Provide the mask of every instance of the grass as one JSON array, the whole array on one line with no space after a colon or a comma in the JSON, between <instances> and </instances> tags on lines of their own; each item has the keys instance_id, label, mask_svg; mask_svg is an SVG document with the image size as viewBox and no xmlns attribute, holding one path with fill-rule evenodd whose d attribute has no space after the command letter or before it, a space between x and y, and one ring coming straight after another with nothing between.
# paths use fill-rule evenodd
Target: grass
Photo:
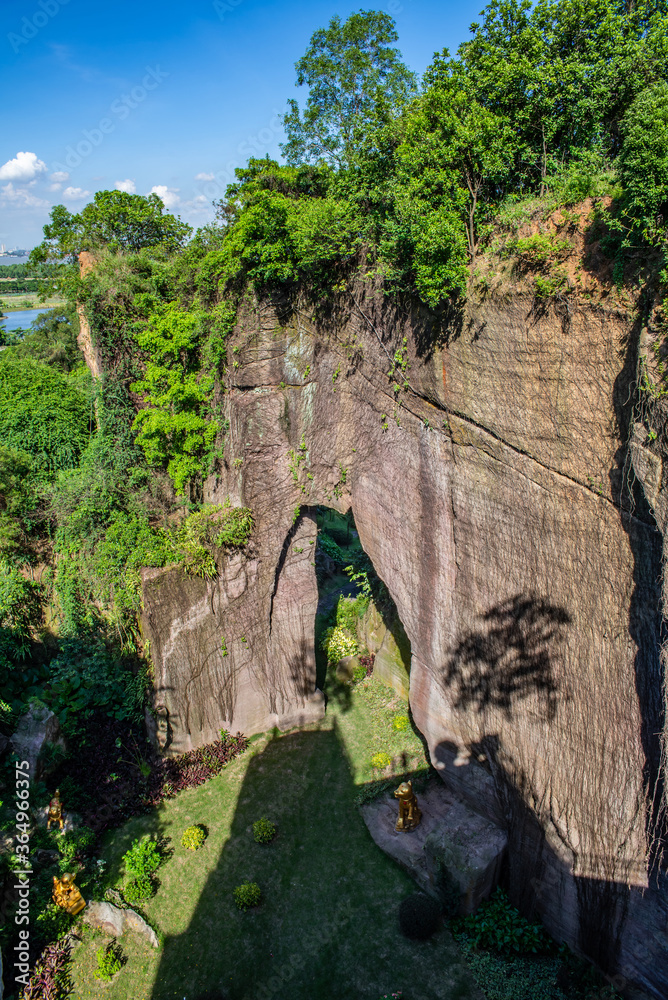
<instances>
[{"instance_id":1,"label":"grass","mask_svg":"<svg viewBox=\"0 0 668 1000\"><path fill-rule=\"evenodd\" d=\"M207 784L185 792L148 815L133 819L109 838L104 852L114 876L121 879L121 858L134 838L147 832L168 839L173 853L158 873L160 885L156 896L145 904L144 915L162 933L163 945L156 952L134 936L126 935L121 942L128 961L111 985L101 985L93 976L101 936L86 932L73 962L74 997L114 1000L196 1000L207 993L230 1000L332 1000L373 1000L401 990L407 1000L463 1000L482 997L446 928L428 942L410 942L400 935L397 922L397 903L415 887L411 879L376 847L354 803L361 787L377 776L368 762L373 751L384 747L400 769L404 754L426 767L421 743L410 727L397 733L391 719L408 711L390 690L371 680L349 691L348 699L332 697L323 723L289 735L267 734L253 741L248 751ZM243 881L258 882L264 899L259 907L241 913L234 904L233 889ZM202 849L191 853L179 844L184 828L200 822L209 834ZM255 844L251 824L266 815L279 829L271 845Z\"/></svg>"},{"instance_id":2,"label":"grass","mask_svg":"<svg viewBox=\"0 0 668 1000\"><path fill-rule=\"evenodd\" d=\"M0 284L0 313L6 313L28 309L54 307L61 307L67 303L59 297L49 297L45 300L40 300L38 293L2 294L2 287Z\"/></svg>"}]
</instances>

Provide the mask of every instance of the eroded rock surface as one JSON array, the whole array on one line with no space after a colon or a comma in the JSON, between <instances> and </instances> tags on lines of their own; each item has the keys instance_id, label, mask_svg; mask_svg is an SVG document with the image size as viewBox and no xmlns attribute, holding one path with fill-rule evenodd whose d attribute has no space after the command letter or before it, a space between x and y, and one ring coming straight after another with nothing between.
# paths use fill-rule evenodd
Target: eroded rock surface
<instances>
[{"instance_id":1,"label":"eroded rock surface","mask_svg":"<svg viewBox=\"0 0 668 1000\"><path fill-rule=\"evenodd\" d=\"M220 556L218 577L211 581L185 576L179 569L144 570L145 630L151 639L151 653L156 672L155 695L157 737L162 748L177 754L219 738L220 729L250 734L277 726L284 729L319 719L324 711L324 697L315 688L315 660L313 634L318 589L313 571L315 522L306 516L293 526L288 519L284 536L276 537L258 510L258 527L250 553Z\"/></svg>"},{"instance_id":2,"label":"eroded rock surface","mask_svg":"<svg viewBox=\"0 0 668 1000\"><path fill-rule=\"evenodd\" d=\"M269 305L242 315L233 340L240 366L230 374L224 468L206 484L208 500L242 502L253 509L257 525L249 553L221 560L221 578L210 583L188 579L175 570L145 573L146 626L156 670L157 698L173 748L183 749L210 740L221 726L251 732L311 716L314 693L313 617L317 600L311 544L316 530L307 509L321 503L353 512L363 546L389 590L411 644L410 699L413 714L445 783L508 833L510 897L528 914L539 914L555 936L658 996L668 995L668 937L642 938L636 932L649 909L650 776L656 773L663 727L663 670L659 654L661 567L661 538L647 509L624 510L623 473L638 340L629 315L584 304L559 316L520 297L471 305L463 323L438 332L427 312L400 310L381 294L359 290L325 321L316 321L305 306L282 318ZM388 369L405 336L408 388L395 397ZM223 635L230 655L220 655Z\"/></svg>"},{"instance_id":3,"label":"eroded rock surface","mask_svg":"<svg viewBox=\"0 0 668 1000\"><path fill-rule=\"evenodd\" d=\"M41 778L45 770L44 763L40 756L47 744L64 745L59 722L57 716L45 705L38 701L32 701L27 710L20 719L10 741L13 752L20 761L27 761L29 765L27 775L31 781L36 781Z\"/></svg>"}]
</instances>

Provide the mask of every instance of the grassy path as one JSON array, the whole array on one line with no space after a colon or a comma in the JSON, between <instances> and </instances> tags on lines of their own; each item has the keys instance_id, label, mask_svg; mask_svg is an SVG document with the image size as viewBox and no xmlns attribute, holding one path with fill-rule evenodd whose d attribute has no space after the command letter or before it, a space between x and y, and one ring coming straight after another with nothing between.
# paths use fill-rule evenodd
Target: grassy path
<instances>
[{"instance_id":1,"label":"grassy path","mask_svg":"<svg viewBox=\"0 0 668 1000\"><path fill-rule=\"evenodd\" d=\"M95 952L104 939L88 930L75 955L74 973L76 998L104 997L108 1000L195 1000L205 997L233 1000L376 1000L401 989L406 1000L470 1000L481 997L446 929L424 944L409 942L398 933L397 903L414 888L412 881L372 842L354 802L360 786L373 776L368 760L370 748L393 750L402 745L404 754L419 755L422 749L412 731L394 732L392 718L406 707L396 703L394 693L374 682L353 690L351 698L331 701L325 722L303 731L259 738L218 777L165 803L160 810L128 822L109 842L106 855L115 873L131 840L144 832L169 837L174 854L160 870L160 891L146 906L146 915L165 937L158 953L127 935L121 940L128 962L110 985L103 986L93 978ZM232 899L233 887L246 880L258 881L265 897L258 909L239 913ZM210 832L204 847L194 854L180 846L181 831L191 823L203 823ZM264 814L278 825L279 835L270 846L254 844L251 824Z\"/></svg>"}]
</instances>

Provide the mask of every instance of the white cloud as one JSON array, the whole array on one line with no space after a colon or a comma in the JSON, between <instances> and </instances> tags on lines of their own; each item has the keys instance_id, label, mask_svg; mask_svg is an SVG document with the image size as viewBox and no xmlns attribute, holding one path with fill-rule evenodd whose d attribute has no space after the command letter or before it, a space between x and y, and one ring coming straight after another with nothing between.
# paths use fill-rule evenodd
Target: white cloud
<instances>
[{"instance_id":1,"label":"white cloud","mask_svg":"<svg viewBox=\"0 0 668 1000\"><path fill-rule=\"evenodd\" d=\"M18 206L34 208L44 208L49 207L49 202L32 194L25 188L14 188L13 184L10 182L0 188L1 194L1 200L7 203L11 203Z\"/></svg>"},{"instance_id":2,"label":"white cloud","mask_svg":"<svg viewBox=\"0 0 668 1000\"><path fill-rule=\"evenodd\" d=\"M136 186L134 181L130 179L125 180L121 181L115 181L115 188L120 191L127 193L132 194L136 193Z\"/></svg>"},{"instance_id":3,"label":"white cloud","mask_svg":"<svg viewBox=\"0 0 668 1000\"><path fill-rule=\"evenodd\" d=\"M174 188L170 188L165 185L154 185L149 193L154 193L158 195L167 209L174 209L180 205L179 189Z\"/></svg>"},{"instance_id":4,"label":"white cloud","mask_svg":"<svg viewBox=\"0 0 668 1000\"><path fill-rule=\"evenodd\" d=\"M211 181L215 179L215 173L210 173L202 172L195 175L195 180L204 181Z\"/></svg>"},{"instance_id":5,"label":"white cloud","mask_svg":"<svg viewBox=\"0 0 668 1000\"><path fill-rule=\"evenodd\" d=\"M18 152L15 158L8 161L0 167L0 180L11 181L30 181L37 175L47 170L46 164L38 158L36 154L31 152Z\"/></svg>"},{"instance_id":6,"label":"white cloud","mask_svg":"<svg viewBox=\"0 0 668 1000\"><path fill-rule=\"evenodd\" d=\"M57 184L61 184L68 180L70 176L68 172L64 171L57 171L49 175L51 176L48 178L53 182Z\"/></svg>"},{"instance_id":7,"label":"white cloud","mask_svg":"<svg viewBox=\"0 0 668 1000\"><path fill-rule=\"evenodd\" d=\"M60 190L62 186L60 183L54 183L49 186L49 190L52 191L60 191Z\"/></svg>"},{"instance_id":8,"label":"white cloud","mask_svg":"<svg viewBox=\"0 0 668 1000\"><path fill-rule=\"evenodd\" d=\"M73 187L69 186L63 192L63 197L72 200L80 200L84 198L89 197L91 192L78 187Z\"/></svg>"}]
</instances>

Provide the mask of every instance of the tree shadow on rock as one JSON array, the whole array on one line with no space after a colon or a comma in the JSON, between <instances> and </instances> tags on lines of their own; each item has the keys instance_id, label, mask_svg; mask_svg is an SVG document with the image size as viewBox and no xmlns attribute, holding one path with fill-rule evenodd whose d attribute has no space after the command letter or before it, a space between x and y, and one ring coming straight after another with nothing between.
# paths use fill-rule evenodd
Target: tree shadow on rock
<instances>
[{"instance_id":1,"label":"tree shadow on rock","mask_svg":"<svg viewBox=\"0 0 668 1000\"><path fill-rule=\"evenodd\" d=\"M446 664L442 676L443 685L454 698L453 707L463 710L472 709L480 713L491 707L501 709L510 718L516 700L536 695L546 720L554 719L558 687L553 674L552 660L561 642L563 627L571 621L567 611L534 595L517 595L492 608L483 615L481 628L465 635Z\"/></svg>"}]
</instances>

